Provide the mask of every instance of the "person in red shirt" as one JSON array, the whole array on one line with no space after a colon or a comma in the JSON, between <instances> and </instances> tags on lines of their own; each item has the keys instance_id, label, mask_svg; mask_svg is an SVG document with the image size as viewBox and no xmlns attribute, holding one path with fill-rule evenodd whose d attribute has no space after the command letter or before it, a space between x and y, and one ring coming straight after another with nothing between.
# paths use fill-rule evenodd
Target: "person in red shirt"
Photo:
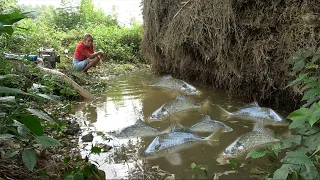
<instances>
[{"instance_id":1,"label":"person in red shirt","mask_svg":"<svg viewBox=\"0 0 320 180\"><path fill-rule=\"evenodd\" d=\"M94 52L93 39L92 35L90 34L85 34L82 41L81 41L77 44L76 49L74 53L73 63L74 69L87 73L88 69L92 67L97 65L97 64L104 55L103 52Z\"/></svg>"}]
</instances>

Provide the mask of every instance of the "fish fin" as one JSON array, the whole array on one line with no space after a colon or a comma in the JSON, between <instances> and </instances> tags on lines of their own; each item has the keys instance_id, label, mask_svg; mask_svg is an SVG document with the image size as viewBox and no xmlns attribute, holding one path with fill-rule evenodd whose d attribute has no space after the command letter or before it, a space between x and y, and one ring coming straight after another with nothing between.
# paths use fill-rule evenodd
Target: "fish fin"
<instances>
[{"instance_id":1,"label":"fish fin","mask_svg":"<svg viewBox=\"0 0 320 180\"><path fill-rule=\"evenodd\" d=\"M212 146L217 144L218 139L217 141L217 139L220 134L224 128L220 127L217 131L213 132L212 134L205 138L205 139L208 143L208 144Z\"/></svg>"},{"instance_id":2,"label":"fish fin","mask_svg":"<svg viewBox=\"0 0 320 180\"><path fill-rule=\"evenodd\" d=\"M171 125L166 128L166 129L161 132L161 134L167 134L173 131L171 130L174 128L175 124L171 124Z\"/></svg>"},{"instance_id":3,"label":"fish fin","mask_svg":"<svg viewBox=\"0 0 320 180\"><path fill-rule=\"evenodd\" d=\"M180 122L180 119L175 115L170 115L172 116L168 116L170 117L170 121L174 123L176 123Z\"/></svg>"},{"instance_id":4,"label":"fish fin","mask_svg":"<svg viewBox=\"0 0 320 180\"><path fill-rule=\"evenodd\" d=\"M172 75L166 75L161 78L162 79L172 79L173 78Z\"/></svg>"},{"instance_id":5,"label":"fish fin","mask_svg":"<svg viewBox=\"0 0 320 180\"><path fill-rule=\"evenodd\" d=\"M261 132L266 133L273 136L274 134L274 132L270 129L266 127L262 124L258 123L255 123L253 127L253 130L251 131Z\"/></svg>"},{"instance_id":6,"label":"fish fin","mask_svg":"<svg viewBox=\"0 0 320 180\"><path fill-rule=\"evenodd\" d=\"M255 99L253 102L242 107L242 108L255 107L260 107L257 101Z\"/></svg>"},{"instance_id":7,"label":"fish fin","mask_svg":"<svg viewBox=\"0 0 320 180\"><path fill-rule=\"evenodd\" d=\"M184 95L180 95L176 97L176 100L188 100L188 98Z\"/></svg>"},{"instance_id":8,"label":"fish fin","mask_svg":"<svg viewBox=\"0 0 320 180\"><path fill-rule=\"evenodd\" d=\"M206 100L201 106L201 110L204 112L206 112L208 109L209 104L209 100ZM210 117L209 116L209 118L210 118Z\"/></svg>"},{"instance_id":9,"label":"fish fin","mask_svg":"<svg viewBox=\"0 0 320 180\"><path fill-rule=\"evenodd\" d=\"M208 121L212 120L210 116L209 115L205 115L204 118L203 118L199 121Z\"/></svg>"},{"instance_id":10,"label":"fish fin","mask_svg":"<svg viewBox=\"0 0 320 180\"><path fill-rule=\"evenodd\" d=\"M143 87L144 88L148 88L150 86L144 82L141 82L141 83Z\"/></svg>"},{"instance_id":11,"label":"fish fin","mask_svg":"<svg viewBox=\"0 0 320 180\"><path fill-rule=\"evenodd\" d=\"M181 165L182 164L182 160L180 154L178 153L174 153L169 155L165 158L172 164L175 165Z\"/></svg>"},{"instance_id":12,"label":"fish fin","mask_svg":"<svg viewBox=\"0 0 320 180\"><path fill-rule=\"evenodd\" d=\"M222 120L228 120L230 116L231 116L234 114L227 111L227 110L223 108L219 105L215 104L221 111L222 115L220 116L222 116Z\"/></svg>"}]
</instances>

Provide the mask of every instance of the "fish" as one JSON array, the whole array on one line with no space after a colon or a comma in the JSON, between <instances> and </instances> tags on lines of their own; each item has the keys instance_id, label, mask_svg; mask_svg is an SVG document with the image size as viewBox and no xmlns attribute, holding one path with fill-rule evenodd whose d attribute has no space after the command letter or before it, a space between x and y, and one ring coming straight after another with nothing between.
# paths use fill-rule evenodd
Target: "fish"
<instances>
[{"instance_id":1,"label":"fish","mask_svg":"<svg viewBox=\"0 0 320 180\"><path fill-rule=\"evenodd\" d=\"M161 78L157 81L152 84L147 85L143 83L144 86L160 88L174 90L178 91L186 95L200 95L201 93L201 92L191 85L187 83L182 80L173 78L171 75L168 75Z\"/></svg>"},{"instance_id":2,"label":"fish","mask_svg":"<svg viewBox=\"0 0 320 180\"><path fill-rule=\"evenodd\" d=\"M207 143L211 145L213 145L213 143L217 141L217 137L220 133L222 130L222 128L220 128L207 137L202 137L194 133L191 133L183 131L175 131L167 134L163 134L156 137L147 148L145 151L141 152L138 154L138 158L143 160L150 159L155 159L163 157L165 157L171 164L176 165L180 165L182 164L182 160L180 156L179 152L192 147L203 143Z\"/></svg>"},{"instance_id":3,"label":"fish","mask_svg":"<svg viewBox=\"0 0 320 180\"><path fill-rule=\"evenodd\" d=\"M257 102L254 102L250 104L245 106L234 112L229 112L220 106L216 105L222 112L223 119L226 120L233 118L236 118L251 121L255 123L260 123L265 125L282 126L288 126L290 122L288 121L280 115L270 108L262 107L259 106Z\"/></svg>"},{"instance_id":4,"label":"fish","mask_svg":"<svg viewBox=\"0 0 320 180\"><path fill-rule=\"evenodd\" d=\"M117 138L121 139L122 138L126 138L143 137L147 137L156 136L162 134L171 132L172 126L169 126L166 130L162 131L159 130L155 128L149 126L144 122L140 119L138 120L137 120L135 124L124 128L117 132L116 132L114 136Z\"/></svg>"},{"instance_id":5,"label":"fish","mask_svg":"<svg viewBox=\"0 0 320 180\"><path fill-rule=\"evenodd\" d=\"M207 101L201 105L193 102L185 96L183 95L179 95L175 99L164 104L162 106L152 113L152 115L147 119L150 121L160 121L166 119L170 116L176 114L184 112L189 111L195 110L206 111L206 110L208 106L209 102Z\"/></svg>"},{"instance_id":6,"label":"fish","mask_svg":"<svg viewBox=\"0 0 320 180\"><path fill-rule=\"evenodd\" d=\"M252 150L261 148L273 143L279 142L280 140L274 137L267 128L266 128L261 124L258 123L254 124L253 130L244 134L239 137L232 143L220 154L218 159L216 160L220 163L228 159L232 159L237 158Z\"/></svg>"},{"instance_id":7,"label":"fish","mask_svg":"<svg viewBox=\"0 0 320 180\"><path fill-rule=\"evenodd\" d=\"M221 127L223 128L222 132L230 132L234 130L230 127L219 121L213 120L211 119L209 115L205 115L205 117L203 118L195 124L190 127L189 129L193 132L213 132L220 128Z\"/></svg>"}]
</instances>

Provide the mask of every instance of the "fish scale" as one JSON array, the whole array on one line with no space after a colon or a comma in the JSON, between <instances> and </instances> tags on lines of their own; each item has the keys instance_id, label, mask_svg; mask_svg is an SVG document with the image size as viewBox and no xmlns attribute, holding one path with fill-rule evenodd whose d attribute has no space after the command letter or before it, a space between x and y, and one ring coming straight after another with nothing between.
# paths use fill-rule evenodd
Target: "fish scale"
<instances>
[{"instance_id":1,"label":"fish scale","mask_svg":"<svg viewBox=\"0 0 320 180\"><path fill-rule=\"evenodd\" d=\"M159 80L152 84L151 84L147 86L154 87L163 88L175 90L179 91L187 95L196 95L200 94L200 91L199 91L194 87L187 83L179 79L176 79L169 75L170 76L165 76L159 79Z\"/></svg>"},{"instance_id":2,"label":"fish scale","mask_svg":"<svg viewBox=\"0 0 320 180\"><path fill-rule=\"evenodd\" d=\"M207 137L202 137L196 134L188 132L183 131L179 131L173 132L166 134L162 134L156 137L152 142L147 148L145 151L139 154L139 158L144 159L153 159L162 157L166 157L170 162L174 164L175 163L171 161L173 160L169 158L167 158L174 154L181 151L192 147L199 144L206 143L210 143L222 130L222 128L221 128Z\"/></svg>"},{"instance_id":3,"label":"fish scale","mask_svg":"<svg viewBox=\"0 0 320 180\"><path fill-rule=\"evenodd\" d=\"M158 109L152 113L152 114L149 118L149 120L162 120L167 118L171 115L178 113L184 112L185 111L189 111L199 109L199 110L203 108L204 107L206 107L207 103L203 104L202 106L194 103L186 97L184 95L180 95L173 100L168 102L163 105Z\"/></svg>"},{"instance_id":4,"label":"fish scale","mask_svg":"<svg viewBox=\"0 0 320 180\"><path fill-rule=\"evenodd\" d=\"M212 121L209 115L206 115L205 117L195 124L189 128L192 132L213 132L219 129L219 128L223 128L223 131L221 132L229 132L234 130L230 127L221 122L213 120Z\"/></svg>"},{"instance_id":5,"label":"fish scale","mask_svg":"<svg viewBox=\"0 0 320 180\"><path fill-rule=\"evenodd\" d=\"M164 132L159 131L159 130L149 126L147 124L140 120L138 120L135 124L128 127L123 128L122 130L115 134L115 137L120 138L141 137L156 136Z\"/></svg>"},{"instance_id":6,"label":"fish scale","mask_svg":"<svg viewBox=\"0 0 320 180\"><path fill-rule=\"evenodd\" d=\"M222 106L216 105L222 110L223 116L224 117L228 119L233 118L237 118L245 120L247 120L259 123L266 125L275 125L286 126L290 123L287 121L273 110L269 108L261 107L256 103L252 103L252 104L245 106L234 112L229 112L221 107Z\"/></svg>"},{"instance_id":7,"label":"fish scale","mask_svg":"<svg viewBox=\"0 0 320 180\"><path fill-rule=\"evenodd\" d=\"M256 124L253 130L253 131L243 134L232 143L221 153L220 158L236 158L247 152L248 152L253 149L259 148L267 145L271 143L278 142L279 140L268 133L268 132L262 125L258 124Z\"/></svg>"}]
</instances>

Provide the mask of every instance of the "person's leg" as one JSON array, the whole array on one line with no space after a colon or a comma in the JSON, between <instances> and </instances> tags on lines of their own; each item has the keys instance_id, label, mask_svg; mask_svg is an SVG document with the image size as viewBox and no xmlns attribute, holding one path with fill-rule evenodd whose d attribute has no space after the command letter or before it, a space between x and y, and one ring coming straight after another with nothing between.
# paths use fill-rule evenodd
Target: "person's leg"
<instances>
[{"instance_id":1,"label":"person's leg","mask_svg":"<svg viewBox=\"0 0 320 180\"><path fill-rule=\"evenodd\" d=\"M100 58L98 57L96 57L92 59L89 59L89 62L86 66L82 71L85 72L87 72L89 68L93 67L93 66L97 65L100 60Z\"/></svg>"},{"instance_id":2,"label":"person's leg","mask_svg":"<svg viewBox=\"0 0 320 180\"><path fill-rule=\"evenodd\" d=\"M88 65L89 61L88 59L80 61L81 60L74 59L73 62L73 66L75 70L80 71L82 70Z\"/></svg>"}]
</instances>

